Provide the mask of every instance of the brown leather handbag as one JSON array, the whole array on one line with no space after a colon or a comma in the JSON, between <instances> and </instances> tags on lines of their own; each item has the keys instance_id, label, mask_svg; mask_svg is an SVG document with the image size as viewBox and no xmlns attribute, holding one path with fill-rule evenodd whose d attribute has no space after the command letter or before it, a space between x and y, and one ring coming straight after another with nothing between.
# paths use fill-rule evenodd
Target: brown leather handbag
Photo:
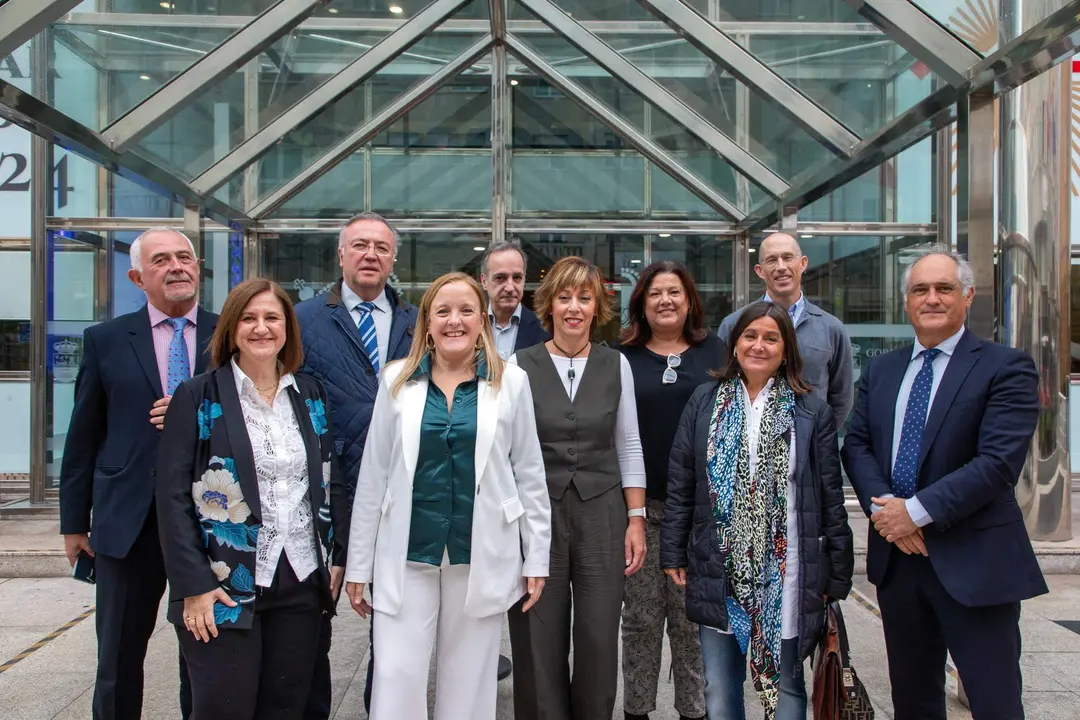
<instances>
[{"instance_id":1,"label":"brown leather handbag","mask_svg":"<svg viewBox=\"0 0 1080 720\"><path fill-rule=\"evenodd\" d=\"M874 720L875 714L866 691L850 663L848 639L839 601L830 601L826 607L826 617L820 640L812 658L813 678L813 720Z\"/></svg>"}]
</instances>

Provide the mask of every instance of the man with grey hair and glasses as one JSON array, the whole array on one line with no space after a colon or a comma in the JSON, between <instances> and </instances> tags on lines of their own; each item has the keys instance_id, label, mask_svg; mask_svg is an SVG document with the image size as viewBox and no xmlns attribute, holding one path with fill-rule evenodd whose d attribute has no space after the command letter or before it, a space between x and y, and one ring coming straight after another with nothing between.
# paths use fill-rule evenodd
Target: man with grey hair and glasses
<instances>
[{"instance_id":1,"label":"man with grey hair and glasses","mask_svg":"<svg viewBox=\"0 0 1080 720\"><path fill-rule=\"evenodd\" d=\"M330 419L344 487L331 487L331 509L335 548L332 563L332 591L337 599L343 577L355 485L379 384L379 373L388 363L408 355L418 311L386 283L393 271L400 240L399 232L381 215L364 211L346 221L339 232L337 254L343 276L328 291L298 304L295 311L300 324L305 358L301 371L319 379L324 384L330 405ZM319 652L304 718L330 718L331 705L331 674L328 654L331 642L331 615L324 616ZM370 706L373 654L369 661L364 697L365 708Z\"/></svg>"},{"instance_id":2,"label":"man with grey hair and glasses","mask_svg":"<svg viewBox=\"0 0 1080 720\"><path fill-rule=\"evenodd\" d=\"M533 312L523 304L527 264L525 253L519 243L502 241L489 246L482 256L480 281L488 296L489 302L488 312L497 349L501 357L505 360L518 351L546 341L550 338Z\"/></svg>"},{"instance_id":3,"label":"man with grey hair and glasses","mask_svg":"<svg viewBox=\"0 0 1080 720\"><path fill-rule=\"evenodd\" d=\"M777 232L765 237L758 250L759 261L754 270L764 282L766 289L763 299L786 309L796 329L796 336L803 365L802 378L810 384L812 394L829 404L832 409L837 430L841 428L851 408L854 390L852 347L848 334L840 320L808 300L803 293L801 281L809 263L796 239L787 233ZM741 314L742 308L724 319L717 333L726 344L731 331Z\"/></svg>"},{"instance_id":4,"label":"man with grey hair and glasses","mask_svg":"<svg viewBox=\"0 0 1080 720\"><path fill-rule=\"evenodd\" d=\"M129 280L145 293L147 304L140 310L88 327L83 334L82 355L60 473L60 526L69 563L94 564L96 599L97 667L93 701L93 718L138 720L142 714L144 659L167 581L155 508L155 478L160 432L170 400L178 384L207 369L206 348L219 318L198 307L200 268L195 249L186 235L164 226L143 231L131 244ZM180 659L181 711L186 718L191 710L190 688L182 655Z\"/></svg>"},{"instance_id":5,"label":"man with grey hair and glasses","mask_svg":"<svg viewBox=\"0 0 1080 720\"><path fill-rule=\"evenodd\" d=\"M951 653L975 718L1022 718L1019 617L1021 601L1047 592L1014 492L1040 413L1035 361L1022 351L979 338L964 325L975 293L973 271L965 259L944 246L931 246L903 275L904 308L915 331L915 343L874 358L863 373L842 451L843 465L869 519L867 577L876 587L883 622L895 720L946 720L945 659Z\"/></svg>"}]
</instances>

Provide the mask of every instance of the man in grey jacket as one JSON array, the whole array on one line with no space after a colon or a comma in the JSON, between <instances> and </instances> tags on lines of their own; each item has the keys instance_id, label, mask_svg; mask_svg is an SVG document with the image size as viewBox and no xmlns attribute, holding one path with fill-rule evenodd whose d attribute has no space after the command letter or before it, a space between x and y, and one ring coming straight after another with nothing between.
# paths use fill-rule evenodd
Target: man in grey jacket
<instances>
[{"instance_id":1,"label":"man in grey jacket","mask_svg":"<svg viewBox=\"0 0 1080 720\"><path fill-rule=\"evenodd\" d=\"M787 309L794 323L803 366L803 377L812 387L812 394L827 402L833 410L837 430L841 429L853 403L853 363L851 343L843 324L835 317L807 300L802 292L801 280L809 262L795 238L785 233L774 233L763 240L759 249L759 262L755 267L755 273L766 283L765 299ZM726 342L742 310L740 309L724 319L719 330L720 337Z\"/></svg>"}]
</instances>

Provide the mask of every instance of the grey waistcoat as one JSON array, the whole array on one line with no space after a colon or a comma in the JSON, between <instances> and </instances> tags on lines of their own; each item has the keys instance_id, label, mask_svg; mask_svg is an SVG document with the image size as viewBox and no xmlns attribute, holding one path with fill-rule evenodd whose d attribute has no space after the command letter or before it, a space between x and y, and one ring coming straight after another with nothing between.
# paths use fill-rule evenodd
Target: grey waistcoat
<instances>
[{"instance_id":1,"label":"grey waistcoat","mask_svg":"<svg viewBox=\"0 0 1080 720\"><path fill-rule=\"evenodd\" d=\"M621 394L620 353L604 346L593 345L583 372L579 373L574 383L579 383L574 402L570 401L545 345L541 344L516 353L518 365L528 374L532 391L538 434L544 458L549 494L558 501L572 482L582 499L587 500L598 496L621 483L615 440L616 420Z\"/></svg>"}]
</instances>

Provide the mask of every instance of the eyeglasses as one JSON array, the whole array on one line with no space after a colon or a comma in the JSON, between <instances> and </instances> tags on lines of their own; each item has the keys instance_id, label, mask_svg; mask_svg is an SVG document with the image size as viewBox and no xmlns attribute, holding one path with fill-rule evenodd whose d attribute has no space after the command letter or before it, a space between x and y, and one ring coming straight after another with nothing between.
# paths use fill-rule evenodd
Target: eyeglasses
<instances>
[{"instance_id":1,"label":"eyeglasses","mask_svg":"<svg viewBox=\"0 0 1080 720\"><path fill-rule=\"evenodd\" d=\"M669 354L667 358L667 367L663 373L662 378L662 384L666 385L675 383L677 379L677 374L675 368L678 368L681 364L681 356L676 354Z\"/></svg>"},{"instance_id":2,"label":"eyeglasses","mask_svg":"<svg viewBox=\"0 0 1080 720\"><path fill-rule=\"evenodd\" d=\"M388 257L392 255L394 251L389 245L382 243L371 243L363 240L359 240L350 244L350 248L361 255L366 255L373 248L375 255L379 257Z\"/></svg>"}]
</instances>

